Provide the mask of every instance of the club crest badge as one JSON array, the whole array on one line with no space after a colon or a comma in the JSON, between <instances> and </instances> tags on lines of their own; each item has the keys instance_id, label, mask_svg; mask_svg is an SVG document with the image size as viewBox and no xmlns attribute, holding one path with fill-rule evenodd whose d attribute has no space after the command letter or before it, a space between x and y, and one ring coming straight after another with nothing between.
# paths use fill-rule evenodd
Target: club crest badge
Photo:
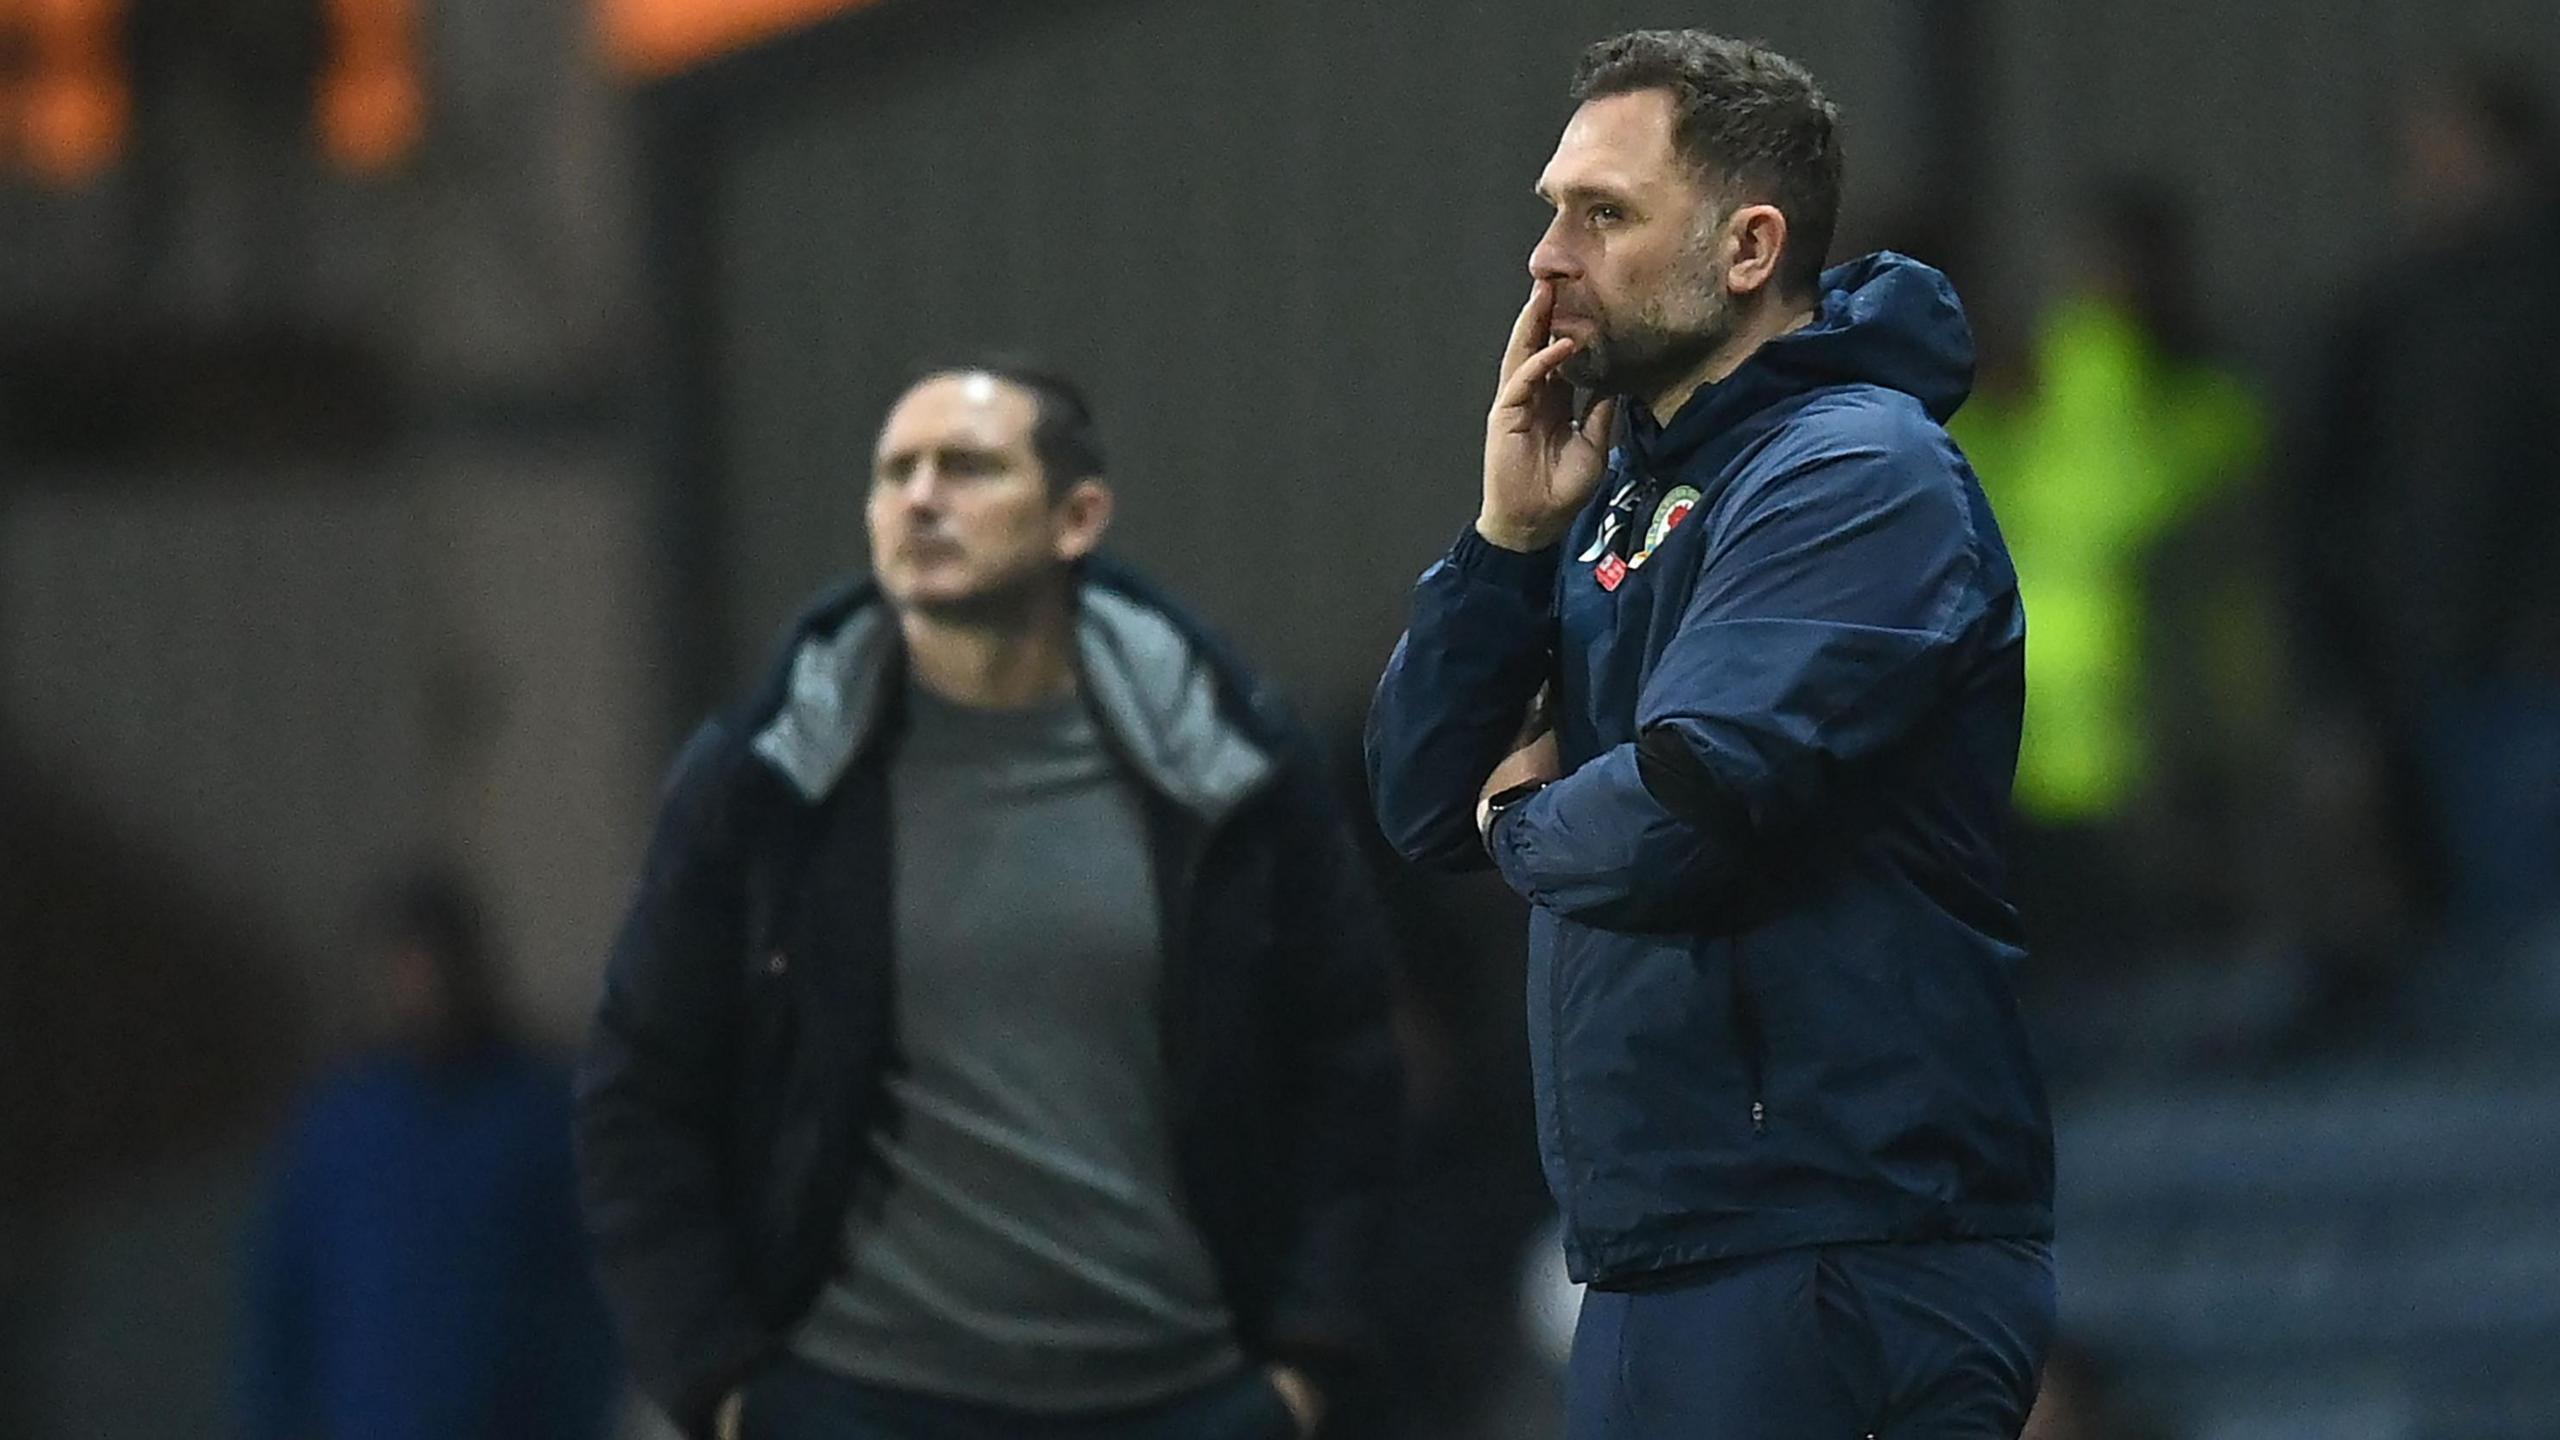
<instances>
[{"instance_id":1,"label":"club crest badge","mask_svg":"<svg viewBox=\"0 0 2560 1440\"><path fill-rule=\"evenodd\" d=\"M1643 545L1627 562L1630 569L1642 566L1664 540L1687 516L1700 498L1700 491L1694 487L1683 485L1674 487L1664 494L1645 533Z\"/></svg>"}]
</instances>

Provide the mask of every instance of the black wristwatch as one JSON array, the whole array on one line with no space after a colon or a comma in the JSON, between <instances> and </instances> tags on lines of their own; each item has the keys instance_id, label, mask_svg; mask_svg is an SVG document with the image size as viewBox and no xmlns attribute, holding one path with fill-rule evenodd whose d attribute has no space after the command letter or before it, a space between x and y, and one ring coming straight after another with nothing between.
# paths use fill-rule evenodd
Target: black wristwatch
<instances>
[{"instance_id":1,"label":"black wristwatch","mask_svg":"<svg viewBox=\"0 0 2560 1440\"><path fill-rule=\"evenodd\" d=\"M1490 853L1494 828L1502 814L1508 809L1542 790L1551 782L1544 780L1535 780L1505 788L1486 798L1486 807L1480 837Z\"/></svg>"}]
</instances>

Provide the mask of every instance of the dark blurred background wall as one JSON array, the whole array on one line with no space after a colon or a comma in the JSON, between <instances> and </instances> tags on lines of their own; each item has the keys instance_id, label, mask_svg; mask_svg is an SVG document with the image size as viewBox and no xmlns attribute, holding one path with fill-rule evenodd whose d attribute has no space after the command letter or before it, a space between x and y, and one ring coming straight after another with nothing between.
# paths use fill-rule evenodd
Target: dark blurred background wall
<instances>
[{"instance_id":1,"label":"dark blurred background wall","mask_svg":"<svg viewBox=\"0 0 2560 1440\"><path fill-rule=\"evenodd\" d=\"M511 989L550 1040L566 1041L586 1008L655 780L662 698L652 639L654 462L632 432L631 381L644 306L628 98L594 56L589 13L575 4L443 0L382 18L357 6L253 0L132 0L84 6L0 6L0 856L0 1435L35 1437L231 1434L242 1231L266 1146L299 1084L369 1033L375 977L352 931L359 897L390 868L422 853L466 853L517 959ZM369 151L329 125L345 68L387 37L424 103ZM56 121L94 93L111 125L93 152Z\"/></svg>"}]
</instances>

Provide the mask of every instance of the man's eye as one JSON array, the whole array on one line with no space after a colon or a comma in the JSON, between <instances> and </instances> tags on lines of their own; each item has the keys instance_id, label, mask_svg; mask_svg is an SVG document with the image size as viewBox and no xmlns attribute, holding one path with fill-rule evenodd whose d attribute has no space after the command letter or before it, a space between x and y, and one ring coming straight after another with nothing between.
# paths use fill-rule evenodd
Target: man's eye
<instances>
[{"instance_id":1,"label":"man's eye","mask_svg":"<svg viewBox=\"0 0 2560 1440\"><path fill-rule=\"evenodd\" d=\"M1595 224L1615 224L1624 218L1621 210L1617 206L1604 204L1592 206L1588 212L1591 222Z\"/></svg>"}]
</instances>

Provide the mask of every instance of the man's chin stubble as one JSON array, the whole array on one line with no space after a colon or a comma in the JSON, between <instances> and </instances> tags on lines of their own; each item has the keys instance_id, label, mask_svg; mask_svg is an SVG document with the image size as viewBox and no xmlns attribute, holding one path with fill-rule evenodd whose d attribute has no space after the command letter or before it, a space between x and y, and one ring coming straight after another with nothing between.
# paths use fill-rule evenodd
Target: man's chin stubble
<instances>
[{"instance_id":1,"label":"man's chin stubble","mask_svg":"<svg viewBox=\"0 0 2560 1440\"><path fill-rule=\"evenodd\" d=\"M957 595L925 597L912 593L889 596L893 608L933 623L1004 631L1025 625L1038 608L1039 584L1035 581L1011 584L998 584Z\"/></svg>"},{"instance_id":2,"label":"man's chin stubble","mask_svg":"<svg viewBox=\"0 0 2560 1440\"><path fill-rule=\"evenodd\" d=\"M1593 351L1578 349L1557 367L1556 374L1577 389L1607 394L1611 378L1605 356Z\"/></svg>"}]
</instances>

